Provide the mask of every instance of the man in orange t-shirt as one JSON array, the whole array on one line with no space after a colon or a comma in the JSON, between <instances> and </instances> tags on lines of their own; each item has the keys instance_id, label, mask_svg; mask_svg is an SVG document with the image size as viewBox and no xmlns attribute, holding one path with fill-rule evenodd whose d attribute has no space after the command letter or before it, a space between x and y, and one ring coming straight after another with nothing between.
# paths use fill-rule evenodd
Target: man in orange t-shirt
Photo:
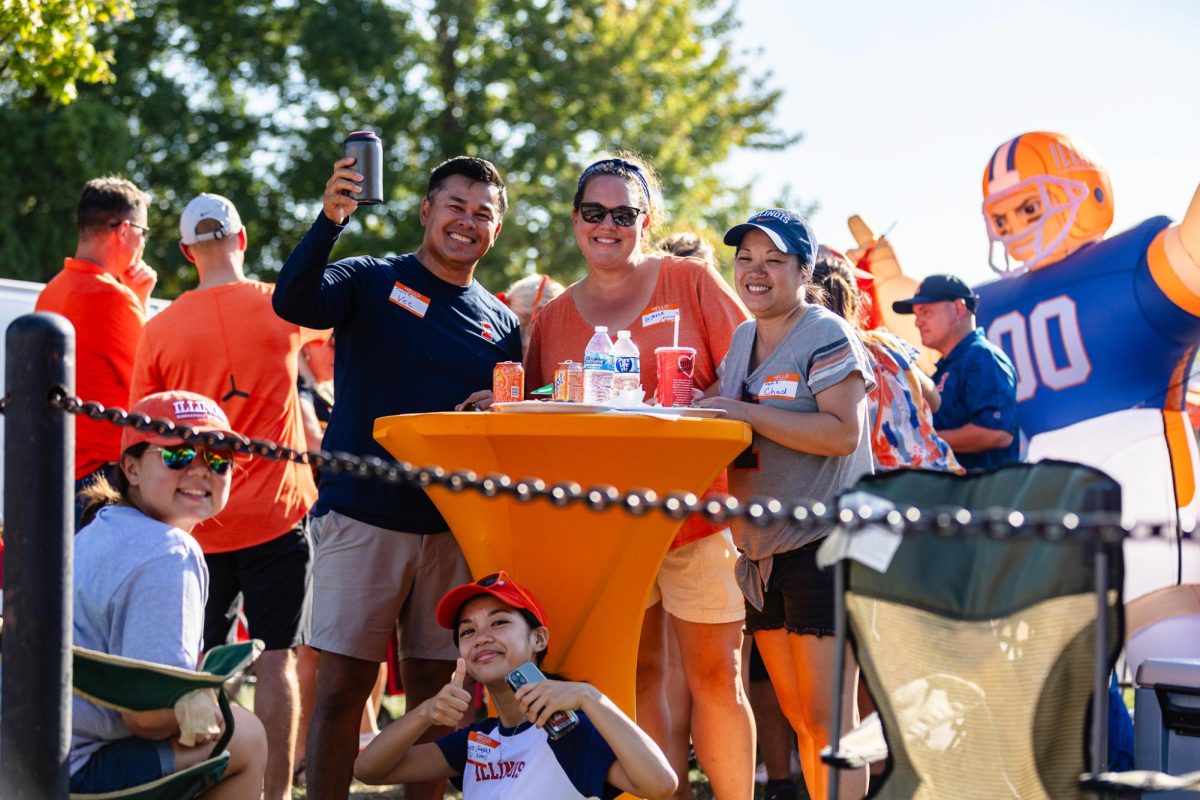
<instances>
[{"instance_id":1,"label":"man in orange t-shirt","mask_svg":"<svg viewBox=\"0 0 1200 800\"><path fill-rule=\"evenodd\" d=\"M204 193L187 204L181 219L181 250L197 267L200 279L197 289L186 293L147 324L137 350L131 399L167 389L184 389L219 399L234 428L250 437L270 440L298 450L307 449L296 386L298 355L303 344L326 336L279 319L270 305L274 286L244 278L243 266L248 237L235 207L224 197ZM206 648L225 642L236 618L238 594L242 594L250 635L264 641L266 649L258 661L255 710L267 730L268 754L265 796L271 800L289 799L299 707L294 649L307 640L310 604L311 552L304 525L306 512L317 497L310 467L288 461L254 458L237 478L225 511L191 531L203 549L211 575L205 623Z\"/></svg>"},{"instance_id":2,"label":"man in orange t-shirt","mask_svg":"<svg viewBox=\"0 0 1200 800\"><path fill-rule=\"evenodd\" d=\"M141 261L147 234L149 197L132 182L115 176L93 179L85 184L77 211L78 240L74 257L65 258L64 267L46 286L37 299L35 311L60 313L73 324L76 334L76 393L85 400L99 402L106 406L127 407L135 349L146 318L147 302L157 278L156 272ZM111 424L76 416L75 481L76 494L120 455L121 429ZM80 511L77 503L76 522Z\"/></svg>"}]
</instances>

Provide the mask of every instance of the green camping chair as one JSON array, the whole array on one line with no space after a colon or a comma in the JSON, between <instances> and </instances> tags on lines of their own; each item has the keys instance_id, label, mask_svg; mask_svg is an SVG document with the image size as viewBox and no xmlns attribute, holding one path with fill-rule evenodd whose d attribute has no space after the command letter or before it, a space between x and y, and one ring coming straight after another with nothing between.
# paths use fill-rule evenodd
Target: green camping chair
<instances>
[{"instance_id":1,"label":"green camping chair","mask_svg":"<svg viewBox=\"0 0 1200 800\"><path fill-rule=\"evenodd\" d=\"M848 636L878 710L888 761L884 775L872 778L872 798L1081 798L1090 792L1113 793L1180 787L1179 778L1101 774L1105 753L1107 679L1123 639L1123 562L1120 542L1082 536L989 536L986 519L1002 508L1026 512L1120 512L1120 485L1097 469L1061 462L1010 465L991 472L963 476L925 471L901 471L865 478L843 497L844 504L883 500L901 510L916 506L925 517L944 510L943 526L881 535L880 529L838 530L823 549L822 560L838 559L835 609L839 659ZM843 744L836 721L826 762L839 769L862 766L869 742L850 752L845 745L866 735L856 730ZM870 551L844 557L854 540L881 543ZM835 720L840 719L841 665L834 689ZM976 521L965 525L953 517L966 509ZM896 550L885 567L877 555L895 545Z\"/></svg>"},{"instance_id":2,"label":"green camping chair","mask_svg":"<svg viewBox=\"0 0 1200 800\"><path fill-rule=\"evenodd\" d=\"M79 647L73 647L73 687L76 694L93 703L119 711L147 711L172 708L181 697L196 689L215 688L224 724L224 731L214 746L209 758L194 766L149 783L123 790L97 794L70 794L71 800L191 800L219 782L228 765L229 755L226 748L233 734L234 719L223 685L252 663L262 649L262 642L255 640L216 647L207 652L198 672L107 654Z\"/></svg>"}]
</instances>

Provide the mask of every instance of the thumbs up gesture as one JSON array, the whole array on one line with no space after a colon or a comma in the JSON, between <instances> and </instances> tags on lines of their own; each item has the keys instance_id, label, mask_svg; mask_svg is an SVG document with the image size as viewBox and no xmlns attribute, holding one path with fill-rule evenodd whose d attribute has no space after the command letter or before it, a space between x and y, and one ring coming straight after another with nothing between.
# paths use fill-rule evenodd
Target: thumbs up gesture
<instances>
[{"instance_id":1,"label":"thumbs up gesture","mask_svg":"<svg viewBox=\"0 0 1200 800\"><path fill-rule=\"evenodd\" d=\"M455 670L449 682L432 698L424 704L426 716L431 725L438 726L454 727L461 721L469 706L471 696L463 687L466 674L466 667L464 659L460 657L457 661Z\"/></svg>"}]
</instances>

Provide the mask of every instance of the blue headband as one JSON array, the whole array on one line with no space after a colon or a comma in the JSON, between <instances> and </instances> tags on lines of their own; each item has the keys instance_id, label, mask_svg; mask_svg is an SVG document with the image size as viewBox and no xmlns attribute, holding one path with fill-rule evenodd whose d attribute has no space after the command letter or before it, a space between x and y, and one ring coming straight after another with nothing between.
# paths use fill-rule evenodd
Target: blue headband
<instances>
[{"instance_id":1,"label":"blue headband","mask_svg":"<svg viewBox=\"0 0 1200 800\"><path fill-rule=\"evenodd\" d=\"M611 167L620 167L637 179L644 191L647 204L652 205L652 194L644 173L637 164L620 158L610 158L593 163L584 170L578 182L577 191L581 191L587 179L597 173L618 175L622 173L613 171Z\"/></svg>"}]
</instances>

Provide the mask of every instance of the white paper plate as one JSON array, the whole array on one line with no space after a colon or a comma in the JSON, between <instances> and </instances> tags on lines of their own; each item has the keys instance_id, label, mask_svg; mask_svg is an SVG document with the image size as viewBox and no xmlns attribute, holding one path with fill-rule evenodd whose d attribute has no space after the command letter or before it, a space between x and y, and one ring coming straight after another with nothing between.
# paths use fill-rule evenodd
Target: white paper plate
<instances>
[{"instance_id":1,"label":"white paper plate","mask_svg":"<svg viewBox=\"0 0 1200 800\"><path fill-rule=\"evenodd\" d=\"M560 401L520 401L494 403L491 407L494 411L506 413L565 414L604 413L614 413L674 418L684 417L695 418L714 418L725 414L724 409L708 408L674 407L670 408L651 406L632 408L615 408L607 405L597 404L571 403Z\"/></svg>"},{"instance_id":2,"label":"white paper plate","mask_svg":"<svg viewBox=\"0 0 1200 800\"><path fill-rule=\"evenodd\" d=\"M597 404L571 403L560 401L537 401L527 400L525 401L492 403L491 409L497 412L516 413L565 414L601 413L609 410L609 406Z\"/></svg>"},{"instance_id":3,"label":"white paper plate","mask_svg":"<svg viewBox=\"0 0 1200 800\"><path fill-rule=\"evenodd\" d=\"M619 413L637 415L647 415L668 418L677 417L700 418L715 418L726 414L725 409L713 408L647 406L635 408L611 408L609 413Z\"/></svg>"}]
</instances>

